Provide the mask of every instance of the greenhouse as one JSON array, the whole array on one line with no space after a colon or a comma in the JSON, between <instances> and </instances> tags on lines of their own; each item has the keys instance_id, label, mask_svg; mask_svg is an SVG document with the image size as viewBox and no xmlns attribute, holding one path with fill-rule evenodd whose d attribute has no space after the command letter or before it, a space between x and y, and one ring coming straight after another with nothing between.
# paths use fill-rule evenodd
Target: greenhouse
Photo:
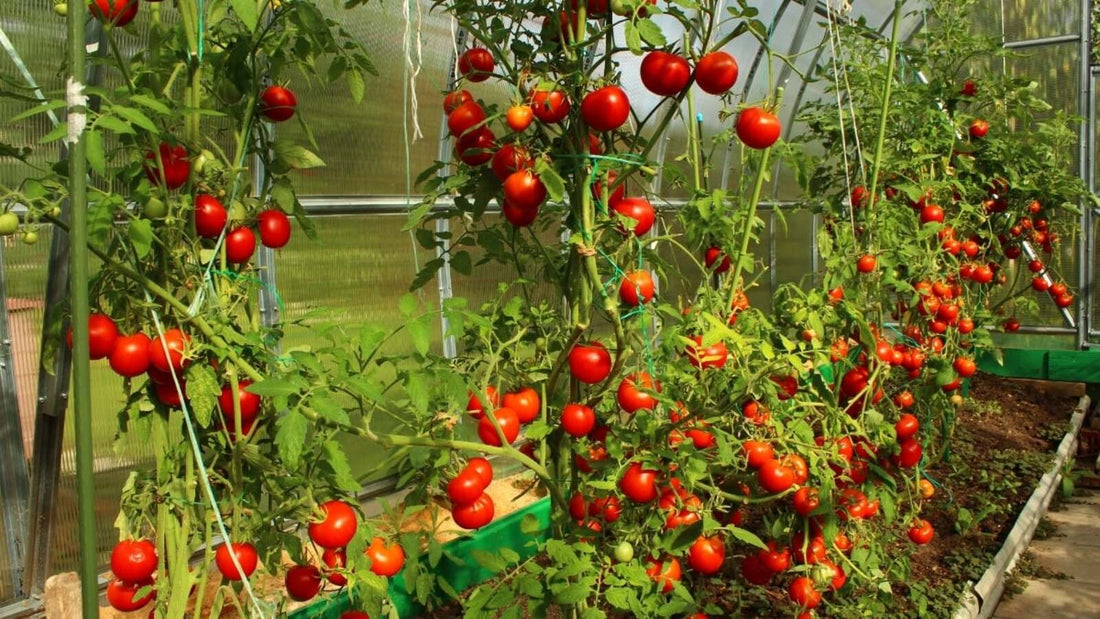
<instances>
[{"instance_id":1,"label":"greenhouse","mask_svg":"<svg viewBox=\"0 0 1100 619\"><path fill-rule=\"evenodd\" d=\"M1082 0L3 0L0 7L0 327L0 617L576 618L625 617L1100 617L1100 380L1099 199L1100 5Z\"/></svg>"}]
</instances>

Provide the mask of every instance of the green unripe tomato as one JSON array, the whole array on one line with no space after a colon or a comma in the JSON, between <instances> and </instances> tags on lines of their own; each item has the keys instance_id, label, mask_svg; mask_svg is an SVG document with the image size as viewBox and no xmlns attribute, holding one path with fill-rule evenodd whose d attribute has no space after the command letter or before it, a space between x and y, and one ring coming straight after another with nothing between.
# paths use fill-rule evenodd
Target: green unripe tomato
<instances>
[{"instance_id":1,"label":"green unripe tomato","mask_svg":"<svg viewBox=\"0 0 1100 619\"><path fill-rule=\"evenodd\" d=\"M59 16L66 17L68 13L68 4L63 2L54 5L54 12Z\"/></svg>"},{"instance_id":2,"label":"green unripe tomato","mask_svg":"<svg viewBox=\"0 0 1100 619\"><path fill-rule=\"evenodd\" d=\"M38 235L36 231L32 230L28 230L23 234L22 239L23 243L29 245L34 245L38 240Z\"/></svg>"},{"instance_id":3,"label":"green unripe tomato","mask_svg":"<svg viewBox=\"0 0 1100 619\"><path fill-rule=\"evenodd\" d=\"M18 230L19 224L19 219L16 213L8 211L0 215L0 235L9 236L13 234Z\"/></svg>"},{"instance_id":4,"label":"green unripe tomato","mask_svg":"<svg viewBox=\"0 0 1100 619\"><path fill-rule=\"evenodd\" d=\"M156 197L150 197L143 206L143 213L146 218L154 219L164 217L167 213L167 207L164 201Z\"/></svg>"},{"instance_id":5,"label":"green unripe tomato","mask_svg":"<svg viewBox=\"0 0 1100 619\"><path fill-rule=\"evenodd\" d=\"M633 546L628 542L624 541L621 542L615 547L613 552L615 560L620 563L630 562L634 556L634 551Z\"/></svg>"},{"instance_id":6,"label":"green unripe tomato","mask_svg":"<svg viewBox=\"0 0 1100 619\"><path fill-rule=\"evenodd\" d=\"M248 218L248 210L242 202L234 200L228 209L228 221L233 222L242 223Z\"/></svg>"},{"instance_id":7,"label":"green unripe tomato","mask_svg":"<svg viewBox=\"0 0 1100 619\"><path fill-rule=\"evenodd\" d=\"M60 206L55 205L50 209L49 214L51 217L58 218L61 216L62 211Z\"/></svg>"}]
</instances>

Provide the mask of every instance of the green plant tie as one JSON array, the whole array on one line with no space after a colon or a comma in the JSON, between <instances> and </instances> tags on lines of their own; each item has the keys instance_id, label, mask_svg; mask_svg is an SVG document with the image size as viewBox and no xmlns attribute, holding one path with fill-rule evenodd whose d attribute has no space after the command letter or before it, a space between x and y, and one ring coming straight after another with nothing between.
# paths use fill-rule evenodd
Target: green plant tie
<instances>
[{"instance_id":1,"label":"green plant tie","mask_svg":"<svg viewBox=\"0 0 1100 619\"><path fill-rule=\"evenodd\" d=\"M197 23L197 59L198 63L202 63L204 56L204 41L205 19L204 15L205 11L204 0L198 0L197 6L198 10Z\"/></svg>"},{"instance_id":2,"label":"green plant tie","mask_svg":"<svg viewBox=\"0 0 1100 619\"><path fill-rule=\"evenodd\" d=\"M253 284L268 291L274 298L278 306L281 313L285 313L285 306L283 301L275 286L267 283L258 278L247 275L233 270L213 269L211 273L225 277L233 281L241 281Z\"/></svg>"}]
</instances>

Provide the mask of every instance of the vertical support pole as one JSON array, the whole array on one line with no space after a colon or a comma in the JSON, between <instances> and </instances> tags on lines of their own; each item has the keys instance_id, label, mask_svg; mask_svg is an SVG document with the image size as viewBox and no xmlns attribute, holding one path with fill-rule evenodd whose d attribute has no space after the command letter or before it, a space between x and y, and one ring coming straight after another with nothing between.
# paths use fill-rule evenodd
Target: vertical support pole
<instances>
[{"instance_id":1,"label":"vertical support pole","mask_svg":"<svg viewBox=\"0 0 1100 619\"><path fill-rule=\"evenodd\" d=\"M446 300L453 296L452 280L449 253L450 241L445 239L442 247L436 248L437 256L443 260L444 264L437 275L441 309ZM449 333L449 319L444 311L441 315L441 321L443 352L444 358L453 358L457 356L457 347L455 337ZM449 219L437 219L436 224L436 233L446 233L450 230Z\"/></svg>"},{"instance_id":2,"label":"vertical support pole","mask_svg":"<svg viewBox=\"0 0 1100 619\"><path fill-rule=\"evenodd\" d=\"M776 240L777 234L777 216L776 209L780 208L778 204L773 204L769 210L769 245L768 254L769 260L768 264L769 278L770 298L774 298L778 284L777 271L777 244Z\"/></svg>"},{"instance_id":3,"label":"vertical support pole","mask_svg":"<svg viewBox=\"0 0 1100 619\"><path fill-rule=\"evenodd\" d=\"M83 125L74 136L73 129L88 111L84 103L72 100L72 94L83 94L86 49L85 34L86 6L81 2L73 2L69 8L68 23L69 62L70 70L68 88L70 96L67 118L70 128L69 174L71 284L70 289L73 329L73 350L74 418L79 522L81 594L83 617L98 616L97 552L94 503L93 452L91 416L88 330L89 298L88 286L89 272L87 256L87 172L86 145Z\"/></svg>"},{"instance_id":4,"label":"vertical support pole","mask_svg":"<svg viewBox=\"0 0 1100 619\"><path fill-rule=\"evenodd\" d=\"M260 288L258 296L259 309L263 326L270 329L280 320L278 302L275 292L277 288L277 281L274 250L267 247L260 247L257 253L257 264L259 272L259 278L263 285ZM279 344L275 344L277 349Z\"/></svg>"},{"instance_id":5,"label":"vertical support pole","mask_svg":"<svg viewBox=\"0 0 1100 619\"><path fill-rule=\"evenodd\" d=\"M1091 68L1091 22L1092 0L1080 0L1079 96L1078 115L1085 120L1080 124L1079 143L1079 178L1087 182L1091 179L1092 159L1091 143L1095 128L1092 123L1094 100L1092 89ZM1077 321L1077 345L1078 349L1086 347L1090 325L1089 302L1093 293L1093 283L1090 278L1092 254L1088 250L1088 241L1092 235L1090 205L1081 203L1080 227L1082 234L1077 235L1078 263L1078 293L1076 301ZM1094 189L1089 181L1089 190Z\"/></svg>"},{"instance_id":6,"label":"vertical support pole","mask_svg":"<svg viewBox=\"0 0 1100 619\"><path fill-rule=\"evenodd\" d=\"M449 240L445 240L442 247L437 248L436 253L444 262L437 276L440 308L442 311L444 302L453 297L452 274L449 256ZM445 358L453 358L457 356L457 344L453 335L449 335L450 327L446 313L441 311L440 317L443 354ZM449 134L445 116L441 116L440 122L441 126L439 150L439 160L446 165L451 159L453 141ZM457 59L452 52L448 69L448 74L446 85L448 91L453 89L457 76L455 72ZM465 46L466 34L465 30L459 29L456 34L456 47L459 51ZM436 233L449 232L451 222L441 219L436 221ZM446 175L446 170L440 170L439 175Z\"/></svg>"},{"instance_id":7,"label":"vertical support pole","mask_svg":"<svg viewBox=\"0 0 1100 619\"><path fill-rule=\"evenodd\" d=\"M11 335L8 323L6 284L2 249L0 249L0 507L4 541L7 548L7 560L11 568L11 590L18 596L22 591L22 575L25 548L26 516L28 509L29 479L15 379Z\"/></svg>"}]
</instances>

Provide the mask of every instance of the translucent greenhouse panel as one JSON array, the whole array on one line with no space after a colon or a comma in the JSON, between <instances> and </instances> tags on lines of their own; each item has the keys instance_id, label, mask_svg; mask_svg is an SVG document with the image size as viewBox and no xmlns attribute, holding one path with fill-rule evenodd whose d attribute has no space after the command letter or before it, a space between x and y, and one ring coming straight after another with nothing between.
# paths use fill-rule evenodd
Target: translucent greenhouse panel
<instances>
[{"instance_id":1,"label":"translucent greenhouse panel","mask_svg":"<svg viewBox=\"0 0 1100 619\"><path fill-rule=\"evenodd\" d=\"M812 257L814 233L813 214L803 211L782 209L776 211L776 224L774 237L774 281L776 286L788 283L793 283L805 287L812 284L813 264Z\"/></svg>"},{"instance_id":2,"label":"translucent greenhouse panel","mask_svg":"<svg viewBox=\"0 0 1100 619\"><path fill-rule=\"evenodd\" d=\"M467 299L469 309L475 310L496 296L498 291L498 283L512 283L520 276L515 265L505 265L495 262L479 264L485 255L480 245L460 248L469 252L473 268L470 275L464 275L452 268L451 276L453 296ZM545 281L542 273L524 271L523 278L537 283L529 287L530 303L537 303L544 301L556 302L557 293L555 285ZM534 232L544 247L548 248L561 242L558 232L559 226L540 217L539 221L534 225L538 227ZM500 214L486 214L483 218L486 224L491 225L504 221ZM516 231L516 235L522 235L529 240L534 227ZM452 233L456 238L461 232L457 222L452 222ZM522 295L521 289L515 288L514 293ZM436 285L434 280L430 285Z\"/></svg>"},{"instance_id":3,"label":"translucent greenhouse panel","mask_svg":"<svg viewBox=\"0 0 1100 619\"><path fill-rule=\"evenodd\" d=\"M397 305L418 270L417 261L421 264L434 257L433 253L414 247L408 232L401 230L406 220L404 215L363 215L313 216L317 232L317 240L309 241L296 223L290 244L276 253L275 268L278 295L283 305L281 320L288 322L311 316L310 322L336 324L351 328L364 324L380 324L388 328L395 328L404 322ZM386 452L373 443L353 436L342 436L341 441L348 455L353 474L365 482L367 472L386 456ZM314 344L310 331L302 327L288 326L282 344L282 352ZM431 284L417 291L425 311L437 311L439 306L438 288ZM411 340L398 334L386 346L386 350L394 354L411 351ZM373 429L381 433L397 429L397 423L386 416L378 416ZM442 353L441 333L438 327L432 333L432 351ZM385 475L388 471L378 471L370 479Z\"/></svg>"},{"instance_id":4,"label":"translucent greenhouse panel","mask_svg":"<svg viewBox=\"0 0 1100 619\"><path fill-rule=\"evenodd\" d=\"M1067 34L1075 34L1080 31L1081 7L1081 0L1002 0L1003 14L1003 21L1005 40L1009 42L1035 39Z\"/></svg>"},{"instance_id":5,"label":"translucent greenhouse panel","mask_svg":"<svg viewBox=\"0 0 1100 619\"><path fill-rule=\"evenodd\" d=\"M305 195L404 194L406 190L406 166L403 92L405 88L403 39L405 25L400 12L392 6L374 2L347 12L332 2L317 4L328 17L339 21L352 36L364 44L380 75L366 77L366 96L361 103L355 104L345 81L329 84L324 81L307 83L301 78L291 82L297 93L300 116L308 123L319 146L318 153L328 166L294 173L298 193ZM430 11L431 2L420 2L423 68L416 80L419 125L424 136L411 146L411 180L438 158L442 115L440 92L446 87L452 53L450 22L440 13ZM296 123L291 122L279 127L279 131L304 143L307 138ZM408 124L408 136L413 135L411 118Z\"/></svg>"},{"instance_id":6,"label":"translucent greenhouse panel","mask_svg":"<svg viewBox=\"0 0 1100 619\"><path fill-rule=\"evenodd\" d=\"M11 237L4 238L4 264L7 287L7 306L20 415L25 449L32 462L35 455L31 453L37 401L37 384L41 353L39 349L44 316L44 297L52 229L43 227L37 244L28 246ZM95 477L96 532L100 563L105 564L110 549L117 540L117 532L113 527L123 483L133 467L152 461L152 455L145 445L126 441L115 446L118 412L124 404L123 382L104 361L91 364L93 446ZM51 563L53 571L76 570L78 559L75 447L71 401L63 437L58 494L54 509L55 523Z\"/></svg>"},{"instance_id":7,"label":"translucent greenhouse panel","mask_svg":"<svg viewBox=\"0 0 1100 619\"><path fill-rule=\"evenodd\" d=\"M45 2L26 0L3 0L3 15L0 25L11 41L21 60L48 98L59 95L64 87L60 71L61 61L65 54L65 21L57 17ZM46 165L57 156L57 145L38 147L38 140L55 127L47 114L40 114L18 123L6 122L12 117L29 107L27 103L4 97L0 99L0 142L10 143L17 147L27 146L36 149L29 163L36 166ZM32 169L13 158L0 158L0 184L7 186L18 185ZM23 75L18 71L16 61L6 52L0 49L0 72L22 86L26 84ZM30 91L20 93L31 97ZM13 90L7 84L4 90Z\"/></svg>"}]
</instances>

